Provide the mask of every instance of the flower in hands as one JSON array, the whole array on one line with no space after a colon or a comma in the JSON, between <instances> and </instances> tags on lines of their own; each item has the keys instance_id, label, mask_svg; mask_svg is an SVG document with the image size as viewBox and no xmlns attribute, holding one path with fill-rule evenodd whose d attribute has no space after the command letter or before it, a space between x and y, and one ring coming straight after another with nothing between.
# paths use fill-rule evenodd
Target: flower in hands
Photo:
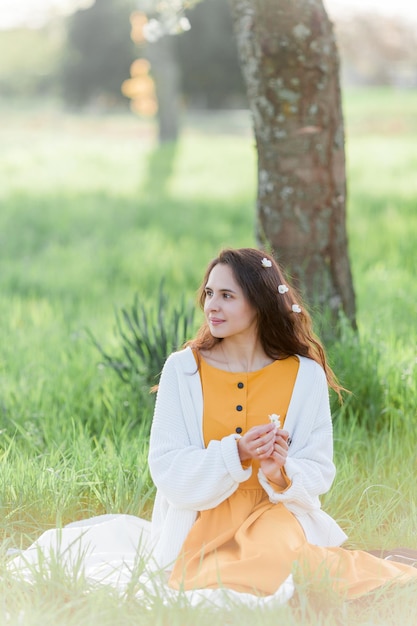
<instances>
[{"instance_id":1,"label":"flower in hands","mask_svg":"<svg viewBox=\"0 0 417 626\"><path fill-rule=\"evenodd\" d=\"M280 416L274 413L268 416L271 422L275 424L275 425L279 430L281 427L281 425Z\"/></svg>"}]
</instances>

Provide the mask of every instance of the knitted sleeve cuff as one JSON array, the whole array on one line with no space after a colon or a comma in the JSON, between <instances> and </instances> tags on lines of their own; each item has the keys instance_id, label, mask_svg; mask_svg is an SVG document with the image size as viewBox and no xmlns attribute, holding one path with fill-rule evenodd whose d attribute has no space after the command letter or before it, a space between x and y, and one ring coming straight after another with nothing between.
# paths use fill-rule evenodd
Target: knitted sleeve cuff
<instances>
[{"instance_id":1,"label":"knitted sleeve cuff","mask_svg":"<svg viewBox=\"0 0 417 626\"><path fill-rule=\"evenodd\" d=\"M225 465L233 480L239 483L246 481L252 475L252 466L246 467L241 465L237 444L237 440L240 438L239 435L231 434L221 439L221 451Z\"/></svg>"}]
</instances>

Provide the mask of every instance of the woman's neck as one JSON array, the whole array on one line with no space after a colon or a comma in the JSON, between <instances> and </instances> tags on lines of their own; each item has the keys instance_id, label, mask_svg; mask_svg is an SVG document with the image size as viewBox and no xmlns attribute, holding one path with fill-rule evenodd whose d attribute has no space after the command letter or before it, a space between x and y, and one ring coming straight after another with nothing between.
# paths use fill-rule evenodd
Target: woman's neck
<instances>
[{"instance_id":1,"label":"woman's neck","mask_svg":"<svg viewBox=\"0 0 417 626\"><path fill-rule=\"evenodd\" d=\"M250 342L246 341L244 343L228 338L222 340L208 353L203 354L204 358L217 367L232 372L251 372L259 370L273 362L273 361L264 351L259 341Z\"/></svg>"}]
</instances>

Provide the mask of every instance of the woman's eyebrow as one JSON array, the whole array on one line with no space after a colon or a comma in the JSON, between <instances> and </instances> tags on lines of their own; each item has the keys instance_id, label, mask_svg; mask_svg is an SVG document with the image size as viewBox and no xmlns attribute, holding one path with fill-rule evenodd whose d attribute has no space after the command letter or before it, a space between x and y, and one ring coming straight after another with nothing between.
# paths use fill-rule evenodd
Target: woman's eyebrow
<instances>
[{"instance_id":1,"label":"woman's eyebrow","mask_svg":"<svg viewBox=\"0 0 417 626\"><path fill-rule=\"evenodd\" d=\"M237 293L233 290L229 288L223 288L216 290L220 292L225 292L235 294ZM209 290L213 291L213 288L209 285L207 284L205 288L205 290Z\"/></svg>"}]
</instances>

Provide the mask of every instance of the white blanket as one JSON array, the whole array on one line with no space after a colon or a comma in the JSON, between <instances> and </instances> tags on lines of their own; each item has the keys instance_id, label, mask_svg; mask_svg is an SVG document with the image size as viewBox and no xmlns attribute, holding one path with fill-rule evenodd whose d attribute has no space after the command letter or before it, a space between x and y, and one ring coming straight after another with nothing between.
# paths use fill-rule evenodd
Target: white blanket
<instances>
[{"instance_id":1,"label":"white blanket","mask_svg":"<svg viewBox=\"0 0 417 626\"><path fill-rule=\"evenodd\" d=\"M63 572L72 579L82 577L88 585L108 585L123 593L133 584L136 596L143 599L145 604L157 598L162 599L165 604L176 603L183 600L186 605L195 606L203 603L224 608L235 606L242 603L246 606L282 605L293 596L294 586L291 575L274 594L263 598L247 593L241 593L228 589L200 589L184 592L177 592L166 585L167 573L158 569L152 557L150 522L131 515L117 514L99 516L72 523L60 529L52 529L45 532L28 548L12 558L7 566L14 575L34 584L39 576L53 580L55 573Z\"/></svg>"}]
</instances>

